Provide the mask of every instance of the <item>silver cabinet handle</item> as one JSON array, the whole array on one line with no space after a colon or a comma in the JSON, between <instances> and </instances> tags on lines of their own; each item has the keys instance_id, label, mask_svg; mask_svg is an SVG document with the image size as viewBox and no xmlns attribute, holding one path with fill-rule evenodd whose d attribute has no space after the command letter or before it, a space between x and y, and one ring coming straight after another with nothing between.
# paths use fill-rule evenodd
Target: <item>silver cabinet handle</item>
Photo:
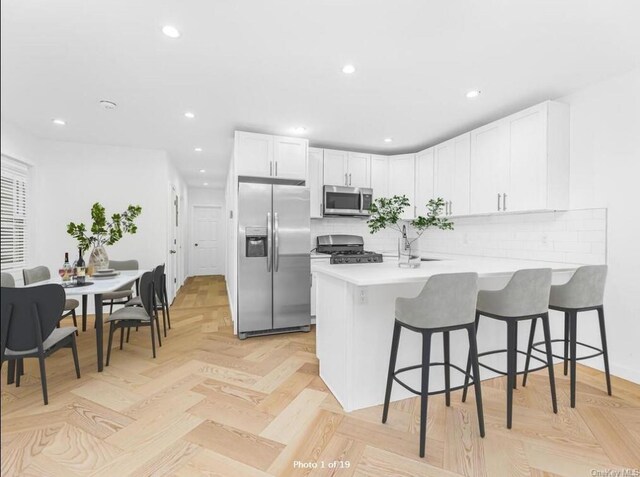
<instances>
[{"instance_id":1,"label":"silver cabinet handle","mask_svg":"<svg viewBox=\"0 0 640 477\"><path fill-rule=\"evenodd\" d=\"M414 206L414 218L417 217L417 206Z\"/></svg>"},{"instance_id":2,"label":"silver cabinet handle","mask_svg":"<svg viewBox=\"0 0 640 477\"><path fill-rule=\"evenodd\" d=\"M274 213L274 232L273 230L274 238L274 272L278 272L279 264L279 226L278 213Z\"/></svg>"},{"instance_id":3,"label":"silver cabinet handle","mask_svg":"<svg viewBox=\"0 0 640 477\"><path fill-rule=\"evenodd\" d=\"M269 175L272 176L273 176L273 161L270 161L270 171Z\"/></svg>"},{"instance_id":4,"label":"silver cabinet handle","mask_svg":"<svg viewBox=\"0 0 640 477\"><path fill-rule=\"evenodd\" d=\"M501 195L503 194L498 193L497 196L498 196L497 209L499 212L501 209Z\"/></svg>"},{"instance_id":5,"label":"silver cabinet handle","mask_svg":"<svg viewBox=\"0 0 640 477\"><path fill-rule=\"evenodd\" d=\"M272 257L272 225L271 214L269 211L267 214L267 271L269 272L271 271Z\"/></svg>"},{"instance_id":6,"label":"silver cabinet handle","mask_svg":"<svg viewBox=\"0 0 640 477\"><path fill-rule=\"evenodd\" d=\"M345 186L348 186L348 175L349 174L345 173Z\"/></svg>"},{"instance_id":7,"label":"silver cabinet handle","mask_svg":"<svg viewBox=\"0 0 640 477\"><path fill-rule=\"evenodd\" d=\"M351 181L352 176L350 172L349 175L348 185L351 186L352 180Z\"/></svg>"},{"instance_id":8,"label":"silver cabinet handle","mask_svg":"<svg viewBox=\"0 0 640 477\"><path fill-rule=\"evenodd\" d=\"M320 203L320 216L324 215L323 214L323 205L324 204Z\"/></svg>"},{"instance_id":9,"label":"silver cabinet handle","mask_svg":"<svg viewBox=\"0 0 640 477\"><path fill-rule=\"evenodd\" d=\"M275 165L275 174L273 175L278 176L278 163L276 160Z\"/></svg>"},{"instance_id":10,"label":"silver cabinet handle","mask_svg":"<svg viewBox=\"0 0 640 477\"><path fill-rule=\"evenodd\" d=\"M507 195L505 192L503 195L503 211L506 211L507 209L506 201L507 197Z\"/></svg>"}]
</instances>

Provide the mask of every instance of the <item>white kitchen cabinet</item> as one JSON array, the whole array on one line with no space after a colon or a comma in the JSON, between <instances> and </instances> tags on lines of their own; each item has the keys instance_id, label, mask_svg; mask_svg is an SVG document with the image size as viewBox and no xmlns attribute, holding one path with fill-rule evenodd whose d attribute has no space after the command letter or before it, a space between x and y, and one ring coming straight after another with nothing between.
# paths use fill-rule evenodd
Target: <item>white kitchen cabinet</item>
<instances>
[{"instance_id":1,"label":"white kitchen cabinet","mask_svg":"<svg viewBox=\"0 0 640 477\"><path fill-rule=\"evenodd\" d=\"M405 195L409 200L411 206L405 209L402 219L408 220L412 220L414 216L415 182L414 178L415 174L415 154L405 154L401 155L389 156L389 196L399 195Z\"/></svg>"},{"instance_id":2,"label":"white kitchen cabinet","mask_svg":"<svg viewBox=\"0 0 640 477\"><path fill-rule=\"evenodd\" d=\"M273 153L274 145L273 136L247 132L235 131L235 148L234 148L236 172L238 176L270 177L273 173Z\"/></svg>"},{"instance_id":3,"label":"white kitchen cabinet","mask_svg":"<svg viewBox=\"0 0 640 477\"><path fill-rule=\"evenodd\" d=\"M324 174L324 185L342 186L346 186L348 177L347 174L348 152L328 149L324 149L324 164L323 168Z\"/></svg>"},{"instance_id":4,"label":"white kitchen cabinet","mask_svg":"<svg viewBox=\"0 0 640 477\"><path fill-rule=\"evenodd\" d=\"M566 209L568 205L569 171L569 106L564 104L548 101L502 119L471 132L470 212L475 213L560 209Z\"/></svg>"},{"instance_id":5,"label":"white kitchen cabinet","mask_svg":"<svg viewBox=\"0 0 640 477\"><path fill-rule=\"evenodd\" d=\"M309 177L308 184L310 192L310 218L321 218L323 210L323 149L315 148L309 148L308 153L308 157Z\"/></svg>"},{"instance_id":6,"label":"white kitchen cabinet","mask_svg":"<svg viewBox=\"0 0 640 477\"><path fill-rule=\"evenodd\" d=\"M367 154L325 149L324 152L324 185L363 187L370 187L370 168L371 156Z\"/></svg>"},{"instance_id":7,"label":"white kitchen cabinet","mask_svg":"<svg viewBox=\"0 0 640 477\"><path fill-rule=\"evenodd\" d=\"M376 155L371 155L371 179L370 181L374 199L382 197L389 197L389 160L388 156Z\"/></svg>"},{"instance_id":8,"label":"white kitchen cabinet","mask_svg":"<svg viewBox=\"0 0 640 477\"><path fill-rule=\"evenodd\" d=\"M279 178L288 179L296 179L307 180L307 156L308 140L299 138L292 138L276 136L274 139L274 176Z\"/></svg>"},{"instance_id":9,"label":"white kitchen cabinet","mask_svg":"<svg viewBox=\"0 0 640 477\"><path fill-rule=\"evenodd\" d=\"M434 148L429 148L416 154L415 159L415 166L416 170L415 177L415 197L414 212L415 216L421 215L425 215L427 211L426 205L430 200L434 198Z\"/></svg>"},{"instance_id":10,"label":"white kitchen cabinet","mask_svg":"<svg viewBox=\"0 0 640 477\"><path fill-rule=\"evenodd\" d=\"M370 171L371 155L362 153L348 152L348 159L347 169L348 179L348 186L354 187L369 188L370 186Z\"/></svg>"},{"instance_id":11,"label":"white kitchen cabinet","mask_svg":"<svg viewBox=\"0 0 640 477\"><path fill-rule=\"evenodd\" d=\"M308 143L306 139L284 137L238 131L236 131L234 152L236 172L238 176L261 177L266 178L273 177L307 181L307 153Z\"/></svg>"},{"instance_id":12,"label":"white kitchen cabinet","mask_svg":"<svg viewBox=\"0 0 640 477\"><path fill-rule=\"evenodd\" d=\"M436 146L434 154L434 198L444 198L445 204L445 215L465 215L469 213L470 160L470 134L467 133Z\"/></svg>"}]
</instances>

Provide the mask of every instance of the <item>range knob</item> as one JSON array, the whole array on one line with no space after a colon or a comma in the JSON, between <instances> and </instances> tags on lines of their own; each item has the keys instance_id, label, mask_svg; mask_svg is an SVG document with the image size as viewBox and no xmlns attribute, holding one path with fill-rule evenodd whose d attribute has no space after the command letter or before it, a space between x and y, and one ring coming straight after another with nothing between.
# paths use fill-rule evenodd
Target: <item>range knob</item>
<instances>
[{"instance_id":1,"label":"range knob","mask_svg":"<svg viewBox=\"0 0 640 477\"><path fill-rule=\"evenodd\" d=\"M361 262L361 259L360 258L356 258L356 262L359 262L357 263Z\"/></svg>"}]
</instances>

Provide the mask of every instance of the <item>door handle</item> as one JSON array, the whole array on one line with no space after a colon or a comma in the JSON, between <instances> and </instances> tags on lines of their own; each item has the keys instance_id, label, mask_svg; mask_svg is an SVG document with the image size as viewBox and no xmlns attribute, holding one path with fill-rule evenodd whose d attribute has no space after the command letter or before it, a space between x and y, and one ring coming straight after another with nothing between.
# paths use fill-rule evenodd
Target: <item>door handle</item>
<instances>
[{"instance_id":1,"label":"door handle","mask_svg":"<svg viewBox=\"0 0 640 477\"><path fill-rule=\"evenodd\" d=\"M506 203L507 195L505 192L503 195L503 211L506 211L507 209Z\"/></svg>"},{"instance_id":2,"label":"door handle","mask_svg":"<svg viewBox=\"0 0 640 477\"><path fill-rule=\"evenodd\" d=\"M272 225L271 214L269 211L267 214L267 271L271 273L272 255Z\"/></svg>"},{"instance_id":3,"label":"door handle","mask_svg":"<svg viewBox=\"0 0 640 477\"><path fill-rule=\"evenodd\" d=\"M169 252L172 254L176 254L178 252L175 250L170 250Z\"/></svg>"},{"instance_id":4,"label":"door handle","mask_svg":"<svg viewBox=\"0 0 640 477\"><path fill-rule=\"evenodd\" d=\"M279 263L279 224L278 213L274 213L274 232L273 230L274 238L274 271L278 273Z\"/></svg>"},{"instance_id":5,"label":"door handle","mask_svg":"<svg viewBox=\"0 0 640 477\"><path fill-rule=\"evenodd\" d=\"M501 209L501 195L503 194L498 193L497 196L498 196L497 209L499 212Z\"/></svg>"}]
</instances>

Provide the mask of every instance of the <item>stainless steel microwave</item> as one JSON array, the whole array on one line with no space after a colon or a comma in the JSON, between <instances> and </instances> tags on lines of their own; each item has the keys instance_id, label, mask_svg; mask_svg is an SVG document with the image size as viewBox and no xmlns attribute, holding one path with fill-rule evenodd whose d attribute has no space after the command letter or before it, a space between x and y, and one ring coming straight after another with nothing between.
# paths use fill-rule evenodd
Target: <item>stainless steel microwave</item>
<instances>
[{"instance_id":1,"label":"stainless steel microwave","mask_svg":"<svg viewBox=\"0 0 640 477\"><path fill-rule=\"evenodd\" d=\"M328 216L370 216L369 208L372 202L372 189L368 188L364 188L337 186L324 186L324 203L323 215Z\"/></svg>"}]
</instances>

